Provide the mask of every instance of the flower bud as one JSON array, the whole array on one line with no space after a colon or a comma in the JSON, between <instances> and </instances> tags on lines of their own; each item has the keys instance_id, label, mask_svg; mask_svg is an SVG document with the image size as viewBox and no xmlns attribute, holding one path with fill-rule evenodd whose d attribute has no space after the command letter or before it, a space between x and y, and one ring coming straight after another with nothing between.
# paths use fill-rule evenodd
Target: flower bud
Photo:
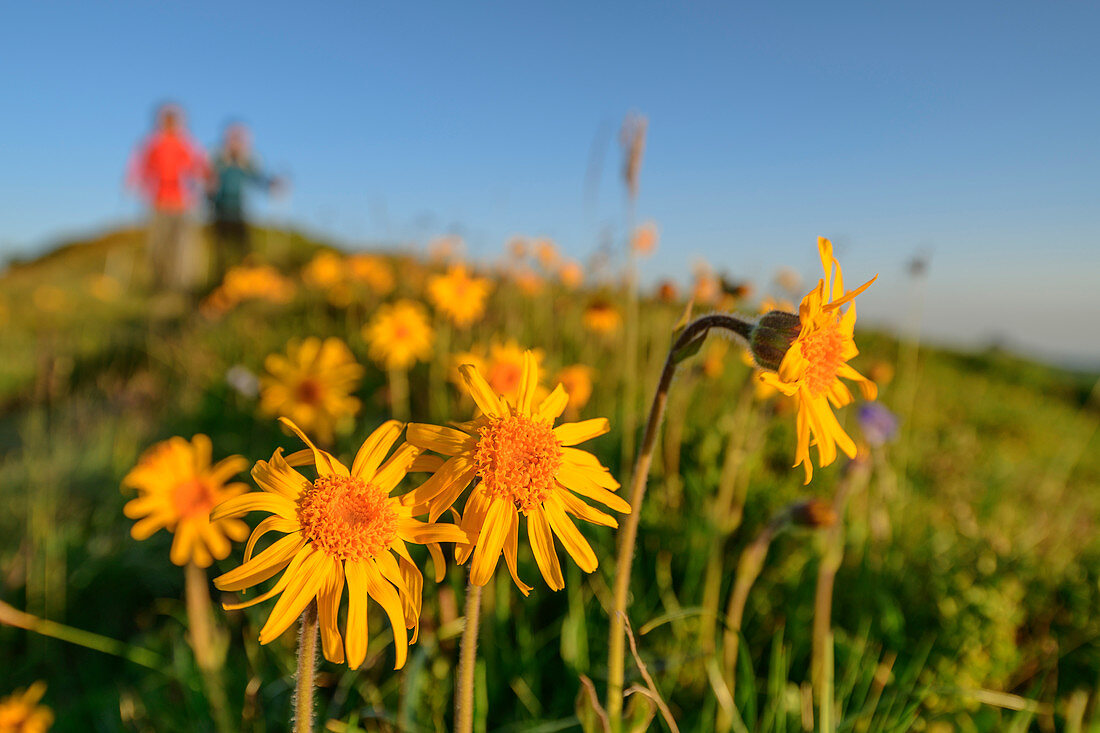
<instances>
[{"instance_id":1,"label":"flower bud","mask_svg":"<svg viewBox=\"0 0 1100 733\"><path fill-rule=\"evenodd\" d=\"M798 315L782 311L774 310L762 316L753 328L749 341L752 355L757 364L764 369L777 371L786 353L801 331L801 322Z\"/></svg>"},{"instance_id":2,"label":"flower bud","mask_svg":"<svg viewBox=\"0 0 1100 733\"><path fill-rule=\"evenodd\" d=\"M813 498L792 506L790 512L792 523L796 526L813 529L818 529L832 527L838 520L837 514L832 505L821 499Z\"/></svg>"}]
</instances>

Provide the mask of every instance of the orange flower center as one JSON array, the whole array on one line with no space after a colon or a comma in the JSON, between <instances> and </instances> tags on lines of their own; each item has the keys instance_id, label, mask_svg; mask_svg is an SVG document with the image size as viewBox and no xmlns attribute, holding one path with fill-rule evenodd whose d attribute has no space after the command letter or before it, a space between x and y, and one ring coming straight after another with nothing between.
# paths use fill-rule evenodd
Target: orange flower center
<instances>
[{"instance_id":1,"label":"orange flower center","mask_svg":"<svg viewBox=\"0 0 1100 733\"><path fill-rule=\"evenodd\" d=\"M321 386L315 379L307 377L298 384L296 392L298 401L312 405L320 402L322 391Z\"/></svg>"},{"instance_id":2,"label":"orange flower center","mask_svg":"<svg viewBox=\"0 0 1100 733\"><path fill-rule=\"evenodd\" d=\"M549 424L520 415L492 419L479 430L480 439L475 454L478 476L491 495L508 499L525 514L543 502L554 488L556 474L562 463L561 446Z\"/></svg>"},{"instance_id":3,"label":"orange flower center","mask_svg":"<svg viewBox=\"0 0 1100 733\"><path fill-rule=\"evenodd\" d=\"M337 476L321 476L304 490L298 500L298 519L302 527L303 536L329 555L341 560L360 561L375 557L386 551L397 536L396 514L386 493L358 478Z\"/></svg>"},{"instance_id":4,"label":"orange flower center","mask_svg":"<svg viewBox=\"0 0 1100 733\"><path fill-rule=\"evenodd\" d=\"M216 502L213 490L201 478L194 477L177 483L172 489L171 498L172 504L178 516L184 518L202 515L209 515Z\"/></svg>"},{"instance_id":5,"label":"orange flower center","mask_svg":"<svg viewBox=\"0 0 1100 733\"><path fill-rule=\"evenodd\" d=\"M839 331L838 323L834 321L814 330L800 341L801 353L809 364L803 377L813 396L818 396L827 392L832 386L839 368L844 362L843 355L844 339Z\"/></svg>"}]
</instances>

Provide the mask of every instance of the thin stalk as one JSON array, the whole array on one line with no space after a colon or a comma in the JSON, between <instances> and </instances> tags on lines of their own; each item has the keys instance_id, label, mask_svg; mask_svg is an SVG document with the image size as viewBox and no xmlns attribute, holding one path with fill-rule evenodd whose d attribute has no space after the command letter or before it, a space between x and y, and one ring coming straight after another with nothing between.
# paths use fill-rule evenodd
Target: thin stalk
<instances>
[{"instance_id":1,"label":"thin stalk","mask_svg":"<svg viewBox=\"0 0 1100 733\"><path fill-rule=\"evenodd\" d=\"M815 592L814 618L813 622L811 676L814 689L822 705L827 698L825 686L826 674L831 676L832 670L826 663L827 646L831 631L831 611L836 574L843 560L845 537L845 515L850 496L866 487L870 473L870 464L866 461L857 461L849 464L849 471L837 488L832 502L837 519L836 524L825 531L823 554L819 566Z\"/></svg>"},{"instance_id":2,"label":"thin stalk","mask_svg":"<svg viewBox=\"0 0 1100 733\"><path fill-rule=\"evenodd\" d=\"M293 728L296 733L312 733L314 709L313 699L315 670L317 654L318 626L318 613L315 599L307 607L302 614L299 634Z\"/></svg>"},{"instance_id":3,"label":"thin stalk","mask_svg":"<svg viewBox=\"0 0 1100 733\"><path fill-rule=\"evenodd\" d=\"M639 339L638 335L639 327L638 278L636 256L629 241L628 243L627 296L627 310L625 322L626 356L624 379L621 460L622 466L628 466L633 458L636 437L637 383Z\"/></svg>"},{"instance_id":4,"label":"thin stalk","mask_svg":"<svg viewBox=\"0 0 1100 733\"><path fill-rule=\"evenodd\" d=\"M23 612L0 600L0 624L24 629L40 635L56 639L99 652L119 657L131 662L155 671L163 672L169 662L154 652L85 630L68 626Z\"/></svg>"},{"instance_id":5,"label":"thin stalk","mask_svg":"<svg viewBox=\"0 0 1100 733\"><path fill-rule=\"evenodd\" d=\"M631 478L631 512L625 519L618 546L609 639L608 680L606 708L615 733L621 730L622 722L625 638L624 620L626 616L631 570L642 506L658 433L667 406L668 396L677 364L683 359L684 350L697 339L704 337L711 328L721 328L732 332L747 340L751 334L752 324L727 314L714 314L697 319L684 328L674 341L668 353L652 402L640 451L637 456Z\"/></svg>"},{"instance_id":6,"label":"thin stalk","mask_svg":"<svg viewBox=\"0 0 1100 733\"><path fill-rule=\"evenodd\" d=\"M788 521L789 516L785 510L774 518L742 553L738 563L734 585L727 605L726 618L726 628L723 640L724 675L731 694L735 689L736 669L744 611L750 591L761 571L771 543L775 536Z\"/></svg>"},{"instance_id":7,"label":"thin stalk","mask_svg":"<svg viewBox=\"0 0 1100 733\"><path fill-rule=\"evenodd\" d=\"M198 666L202 675L207 698L218 730L225 732L234 730L228 712L228 703L221 677L221 660L218 655L215 628L212 614L208 580L205 570L189 562L185 569L185 600L187 612L189 640Z\"/></svg>"},{"instance_id":8,"label":"thin stalk","mask_svg":"<svg viewBox=\"0 0 1100 733\"><path fill-rule=\"evenodd\" d=\"M474 685L482 588L469 581L467 589L465 608L465 623L460 650L460 659L456 683L455 704L455 733L472 733L474 716Z\"/></svg>"},{"instance_id":9,"label":"thin stalk","mask_svg":"<svg viewBox=\"0 0 1100 733\"><path fill-rule=\"evenodd\" d=\"M411 413L409 399L408 374L406 368L396 367L391 367L388 372L391 408L394 418L403 422L408 421Z\"/></svg>"}]
</instances>

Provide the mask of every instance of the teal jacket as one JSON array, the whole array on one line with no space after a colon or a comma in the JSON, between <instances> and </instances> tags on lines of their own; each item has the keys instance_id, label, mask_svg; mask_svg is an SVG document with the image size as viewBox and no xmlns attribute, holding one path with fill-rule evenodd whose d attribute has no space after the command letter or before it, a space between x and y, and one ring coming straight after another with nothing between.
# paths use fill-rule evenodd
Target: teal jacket
<instances>
[{"instance_id":1,"label":"teal jacket","mask_svg":"<svg viewBox=\"0 0 1100 733\"><path fill-rule=\"evenodd\" d=\"M245 221L244 193L247 185L255 185L266 189L272 185L272 178L262 173L252 158L242 165L219 155L213 162L213 168L217 177L217 188L210 196L214 219L218 221Z\"/></svg>"}]
</instances>

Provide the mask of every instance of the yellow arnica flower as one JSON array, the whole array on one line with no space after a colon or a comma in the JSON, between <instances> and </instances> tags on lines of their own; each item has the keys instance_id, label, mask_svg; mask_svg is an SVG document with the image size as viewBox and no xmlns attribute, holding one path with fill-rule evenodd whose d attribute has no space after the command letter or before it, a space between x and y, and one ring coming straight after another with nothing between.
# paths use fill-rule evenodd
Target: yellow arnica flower
<instances>
[{"instance_id":1,"label":"yellow arnica flower","mask_svg":"<svg viewBox=\"0 0 1100 733\"><path fill-rule=\"evenodd\" d=\"M53 724L54 716L50 708L38 704L46 690L46 684L39 680L25 690L17 690L10 695L0 699L0 733L45 733Z\"/></svg>"},{"instance_id":2,"label":"yellow arnica flower","mask_svg":"<svg viewBox=\"0 0 1100 733\"><path fill-rule=\"evenodd\" d=\"M410 443L448 457L422 486L402 497L417 512L427 509L431 522L448 510L472 482L476 484L467 500L460 526L468 532L472 542L455 547L459 563L473 556L469 577L475 585L484 585L492 575L503 552L510 574L523 594L532 589L519 579L516 567L520 515L526 517L527 532L536 561L547 584L555 590L565 587L553 537L557 536L582 571L593 572L598 565L598 557L568 515L603 526L617 527L615 518L578 498L589 498L622 513L630 513L630 505L613 491L620 486L595 456L572 446L608 432L609 424L605 417L553 427L569 401L561 384L537 406L533 403L539 375L535 357L529 352L525 355L523 376L516 403L501 399L472 365L462 367L466 388L483 415L453 428L411 423L406 436Z\"/></svg>"},{"instance_id":3,"label":"yellow arnica flower","mask_svg":"<svg viewBox=\"0 0 1100 733\"><path fill-rule=\"evenodd\" d=\"M435 308L451 320L456 326L465 327L480 319L485 311L487 299L492 287L491 282L487 279L470 275L464 265L459 264L451 266L445 275L437 275L430 277L428 285L428 294Z\"/></svg>"},{"instance_id":4,"label":"yellow arnica flower","mask_svg":"<svg viewBox=\"0 0 1100 733\"><path fill-rule=\"evenodd\" d=\"M360 253L347 257L347 267L352 278L366 286L373 294L382 297L387 295L395 288L395 280L393 269L387 261L380 257L370 254Z\"/></svg>"},{"instance_id":5,"label":"yellow arnica flower","mask_svg":"<svg viewBox=\"0 0 1100 733\"><path fill-rule=\"evenodd\" d=\"M407 369L419 360L427 360L432 354L433 330L430 324L427 312L423 305L414 301L405 299L379 307L368 324L363 327L362 334L368 344L370 357L387 369Z\"/></svg>"},{"instance_id":6,"label":"yellow arnica flower","mask_svg":"<svg viewBox=\"0 0 1100 733\"><path fill-rule=\"evenodd\" d=\"M580 287L584 279L584 272L582 266L577 262L572 260L563 263L558 272L559 279L564 287L569 290L575 290Z\"/></svg>"},{"instance_id":7,"label":"yellow arnica flower","mask_svg":"<svg viewBox=\"0 0 1100 733\"><path fill-rule=\"evenodd\" d=\"M390 495L410 470L423 470L439 465L438 459L422 459L418 448L405 443L385 459L405 426L397 421L387 421L369 436L357 453L350 469L312 443L298 427L285 418L281 420L310 447L284 458L279 448L269 461L258 461L251 474L263 492L252 492L217 505L212 518L232 517L256 510L272 514L257 525L246 545L243 565L215 579L215 586L224 591L240 591L267 581L283 570L281 577L270 590L245 602L224 605L227 611L247 607L280 596L258 636L262 645L279 637L299 616L309 603L316 599L324 656L330 661L358 668L366 658L368 598L374 599L386 612L394 633L397 669L406 662L408 644L417 640L423 576L409 554L406 543L465 542L467 534L454 525L427 523L414 519L409 508ZM285 534L259 554L253 554L258 540L270 531ZM345 638L341 638L338 617L345 584L348 592ZM293 466L314 465L318 477L311 482ZM444 566L436 562L437 581ZM411 642L406 629L413 629Z\"/></svg>"},{"instance_id":8,"label":"yellow arnica flower","mask_svg":"<svg viewBox=\"0 0 1100 733\"><path fill-rule=\"evenodd\" d=\"M302 341L293 340L288 344L286 354L270 354L265 361L266 374L261 379L261 410L268 415L288 418L315 434L322 443L332 443L336 426L343 420L353 416L360 410L360 400L350 395L358 386L364 372L345 343L338 338L332 337L322 340L316 337L309 337Z\"/></svg>"},{"instance_id":9,"label":"yellow arnica flower","mask_svg":"<svg viewBox=\"0 0 1100 733\"><path fill-rule=\"evenodd\" d=\"M584 325L592 332L605 335L613 333L618 330L622 323L622 318L618 310L608 300L601 298L594 298L584 310L583 319Z\"/></svg>"},{"instance_id":10,"label":"yellow arnica flower","mask_svg":"<svg viewBox=\"0 0 1100 733\"><path fill-rule=\"evenodd\" d=\"M214 558L220 560L228 556L232 541L242 541L248 534L248 526L238 519L211 521L211 509L220 502L248 491L247 484L227 481L247 467L248 463L242 456L231 456L211 466L212 444L207 436L198 434L190 442L179 436L154 445L143 453L137 464L123 479L122 486L138 490L138 496L123 507L124 515L137 521L130 531L135 540L143 541L164 527L175 534L169 557L179 567L191 562L200 567L208 567Z\"/></svg>"},{"instance_id":11,"label":"yellow arnica flower","mask_svg":"<svg viewBox=\"0 0 1100 733\"><path fill-rule=\"evenodd\" d=\"M556 381L562 385L568 395L567 409L575 415L587 404L592 394L595 371L592 367L580 364L574 364L561 369L556 377Z\"/></svg>"},{"instance_id":12,"label":"yellow arnica flower","mask_svg":"<svg viewBox=\"0 0 1100 733\"><path fill-rule=\"evenodd\" d=\"M797 317L776 311L763 317L761 324L774 315L791 319L791 335L796 334L778 366L777 371L763 371L760 378L786 395L796 397L798 405L796 423L797 441L795 466L802 465L805 471L805 484L810 482L813 470L809 450L811 445L817 445L819 466L825 467L835 461L838 446L849 457L855 458L857 446L840 425L831 409L843 407L852 401L852 394L840 378L858 382L865 399L874 399L877 393L876 385L846 363L858 354L853 335L856 313L854 298L868 287L875 277L854 291L845 291L840 264L834 259L831 241L819 237L818 247L825 275L816 288L802 299ZM841 306L852 303L842 314Z\"/></svg>"},{"instance_id":13,"label":"yellow arnica flower","mask_svg":"<svg viewBox=\"0 0 1100 733\"><path fill-rule=\"evenodd\" d=\"M553 271L559 260L559 255L558 250L554 242L546 237L535 241L534 250L536 258L543 269L549 271Z\"/></svg>"}]
</instances>

